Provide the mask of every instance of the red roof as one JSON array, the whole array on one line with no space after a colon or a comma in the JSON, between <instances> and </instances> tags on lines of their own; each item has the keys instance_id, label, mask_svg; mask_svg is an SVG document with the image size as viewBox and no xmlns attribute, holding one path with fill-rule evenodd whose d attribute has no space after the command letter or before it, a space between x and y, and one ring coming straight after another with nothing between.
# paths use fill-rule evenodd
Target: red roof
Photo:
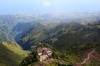
<instances>
[{"instance_id":1,"label":"red roof","mask_svg":"<svg viewBox=\"0 0 100 66\"><path fill-rule=\"evenodd\" d=\"M48 52L46 51L51 51L51 49L49 48L44 47L40 48L41 47L37 48L37 53L44 53L44 54Z\"/></svg>"}]
</instances>

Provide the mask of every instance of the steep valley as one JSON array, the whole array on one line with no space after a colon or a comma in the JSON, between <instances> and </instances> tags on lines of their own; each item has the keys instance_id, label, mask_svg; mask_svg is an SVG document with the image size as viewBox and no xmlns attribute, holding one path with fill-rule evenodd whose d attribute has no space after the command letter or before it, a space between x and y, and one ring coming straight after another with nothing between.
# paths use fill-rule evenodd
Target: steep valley
<instances>
[{"instance_id":1,"label":"steep valley","mask_svg":"<svg viewBox=\"0 0 100 66\"><path fill-rule=\"evenodd\" d=\"M0 66L81 66L86 64L88 66L88 64L94 66L99 66L100 64L100 23L100 13L98 12L94 13L85 13L79 14L81 13L63 14L53 14L53 13L42 15L31 14L33 15L28 14L12 15L0 15ZM41 50L40 56L38 53L40 52L37 52L37 47L42 48ZM43 62L39 60L41 57L46 58ZM51 55L49 56L48 57L48 52L51 52ZM42 56L41 54L42 52ZM68 16L69 15L71 16Z\"/></svg>"}]
</instances>

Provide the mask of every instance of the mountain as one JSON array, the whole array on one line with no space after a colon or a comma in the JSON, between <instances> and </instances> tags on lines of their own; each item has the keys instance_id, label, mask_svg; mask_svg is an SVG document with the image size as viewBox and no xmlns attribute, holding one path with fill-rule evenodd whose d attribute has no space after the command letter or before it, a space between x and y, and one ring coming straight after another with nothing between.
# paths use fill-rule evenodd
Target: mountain
<instances>
[{"instance_id":1,"label":"mountain","mask_svg":"<svg viewBox=\"0 0 100 66\"><path fill-rule=\"evenodd\" d=\"M28 48L29 50L30 46L35 45L38 43L39 43L44 40L48 37L50 36L48 32L51 30L52 30L53 26L51 28L51 24L50 26L48 25L49 26L45 26L41 24L38 25L38 26L32 29L26 33L22 35L22 36L19 42L20 45L24 47L23 48L27 49Z\"/></svg>"},{"instance_id":2,"label":"mountain","mask_svg":"<svg viewBox=\"0 0 100 66\"><path fill-rule=\"evenodd\" d=\"M14 41L14 40L11 34L10 33L10 28L9 30L8 26L0 24L0 41Z\"/></svg>"},{"instance_id":3,"label":"mountain","mask_svg":"<svg viewBox=\"0 0 100 66\"><path fill-rule=\"evenodd\" d=\"M100 20L100 12L88 13L90 12L83 13L79 13L75 12L77 13L49 13L42 16L44 17L48 20L52 22L53 19L53 22L60 22L58 21L65 22L74 22L72 21L77 22L94 22Z\"/></svg>"},{"instance_id":4,"label":"mountain","mask_svg":"<svg viewBox=\"0 0 100 66\"><path fill-rule=\"evenodd\" d=\"M19 37L21 37L21 33L31 29L32 28L36 26L36 23L38 24L38 23L33 21L36 21L38 18L39 20L38 15L0 15L0 27L1 35L0 33L1 36L7 35L7 36L6 38L5 36L5 40L4 40L3 39L0 41L7 41L9 40L6 40L7 39L10 38L8 39L12 39L12 38L14 39L9 41L17 41L18 41ZM2 35L3 32L4 34L5 35ZM7 37L10 36L12 37ZM4 26L6 27L3 27ZM7 29L6 30L6 28L7 28ZM5 29L5 30L4 31L4 29ZM4 32L5 31L7 32ZM5 34L5 33L6 33L7 34ZM20 35L19 36L19 34L20 34Z\"/></svg>"},{"instance_id":5,"label":"mountain","mask_svg":"<svg viewBox=\"0 0 100 66\"><path fill-rule=\"evenodd\" d=\"M9 15L0 15L0 66L2 65L13 66L18 66L19 64L22 66L23 66L23 64L27 66L27 65L31 66L40 65L47 66L45 65L54 66L71 66L75 64L76 66L82 64L92 64L96 66L100 65L99 63L100 51L100 12L97 12L93 13L51 13L42 15L38 15L32 14L33 15L27 14ZM25 50L28 50L32 51L31 53ZM44 44L46 43L50 44L48 45ZM26 49L24 50L22 49ZM39 48L39 52L38 50ZM42 62L41 60L42 58Z\"/></svg>"},{"instance_id":6,"label":"mountain","mask_svg":"<svg viewBox=\"0 0 100 66\"><path fill-rule=\"evenodd\" d=\"M62 51L55 50L54 48L47 44L41 44L37 45L36 49L34 50L36 51L34 51L20 63L20 66L82 66L83 64L88 65L88 64L94 66L98 66L100 65L99 60L100 62L100 43L95 43L91 44L90 46L90 44L78 46L76 47L74 47L68 50L62 52ZM50 56L45 54L49 52L48 51L52 53L50 57L48 57ZM42 60L40 59L43 58Z\"/></svg>"},{"instance_id":7,"label":"mountain","mask_svg":"<svg viewBox=\"0 0 100 66\"><path fill-rule=\"evenodd\" d=\"M28 33L27 34L24 38L26 38L28 41L27 36L31 35L31 37L29 37L30 40L33 35L33 37L36 36L37 38L37 34L47 35L45 38L46 38L46 39L42 41L40 37L37 39L41 40L36 42L45 43L49 43L49 45L52 45L54 50L52 50L53 52L52 56L47 60L43 61L39 61L38 53L36 51L31 53L28 57L23 60L21 64L25 64L24 66L26 65L27 66L27 64L31 66L52 65L56 66L60 65L61 66L61 65L68 66L68 65L77 66L84 64L89 64L94 66L98 66L99 65L100 57L99 59L100 55L100 44L99 46L100 42L100 37L99 39L100 35L99 36L100 32L100 24L99 22L91 23L83 23L73 22L69 23L60 23L56 25L56 26L49 30L45 27L42 25L42 27L38 28L34 30L35 29L31 29L34 31L31 31ZM30 43L27 42L26 44L26 48L28 46L30 46L31 49L33 46L34 50L36 46L39 45L38 43L34 44L35 43L34 41L35 39L32 40L28 42ZM56 39L52 44L52 41L47 41L50 40L52 38L56 38ZM45 32L43 29L45 28ZM34 36L34 32L36 32L35 34ZM32 44L29 42L33 42ZM34 60L34 58L36 59L38 60ZM40 45L45 45L43 44L42 44ZM43 35L42 38L44 37ZM25 44L23 45L25 46ZM38 31L40 32L37 32ZM48 36L50 37L47 37ZM27 63L24 63L25 62Z\"/></svg>"},{"instance_id":8,"label":"mountain","mask_svg":"<svg viewBox=\"0 0 100 66\"><path fill-rule=\"evenodd\" d=\"M92 13L50 13L42 15L36 14L24 14L10 15L0 15L0 25L2 25L7 26L7 27L9 30L9 34L7 35L11 34L9 35L14 38L13 39L15 41L17 41L18 42L20 38L25 31L29 30L31 30L29 29L34 27L34 24L39 23L43 25L43 26L47 26L51 24L51 28L52 26L52 25L57 23L61 23L64 22L62 23L75 22L85 23L89 22L87 23L91 22L89 23L95 22L99 22L100 20L100 12L96 12ZM9 38L11 39L12 39L12 38ZM11 40L9 40L11 41L13 40ZM28 27L29 26L31 27ZM2 33L1 34L2 36Z\"/></svg>"},{"instance_id":9,"label":"mountain","mask_svg":"<svg viewBox=\"0 0 100 66\"><path fill-rule=\"evenodd\" d=\"M15 34L13 35L16 42L19 41L23 33L25 33L31 29L36 27L40 24L37 22L38 23L34 22L30 22L26 23L20 22L17 24L16 25L12 30L14 32L11 34Z\"/></svg>"},{"instance_id":10,"label":"mountain","mask_svg":"<svg viewBox=\"0 0 100 66\"><path fill-rule=\"evenodd\" d=\"M15 17L11 15L0 15L0 25L4 25L8 26L9 29L12 29L16 24L17 23Z\"/></svg>"},{"instance_id":11,"label":"mountain","mask_svg":"<svg viewBox=\"0 0 100 66\"><path fill-rule=\"evenodd\" d=\"M91 43L100 42L100 23L96 23L92 24L88 24L83 27L79 27L77 30L77 27L72 28L75 30L70 30L67 34L63 35L60 37L58 39L54 44L54 48L55 47L60 50L65 50L69 48L74 46L83 45L89 43Z\"/></svg>"},{"instance_id":12,"label":"mountain","mask_svg":"<svg viewBox=\"0 0 100 66\"><path fill-rule=\"evenodd\" d=\"M26 33L22 35L21 39L20 39L19 43L24 49L28 49L33 48L31 47L39 43L48 43L53 45L53 43L56 47L56 44L60 45L58 44L62 42L67 43L63 41L60 40L63 40L59 38L63 36L65 36L62 38L67 39L67 36L64 35L69 34L68 36L70 37L70 38L71 39L68 38L68 41L70 41L70 39L72 40L72 38L73 37L77 40L76 43L78 40L79 39L81 40L85 35L90 33L90 35L92 31L94 35L95 33L94 37L92 34L91 37L92 35L91 41L93 37L94 40L96 38L94 38L95 36L99 38L99 24L100 23L96 22L98 24L92 23L94 24L90 23L86 23L82 22L81 23L77 22L73 22L69 23L61 23L53 24L55 23L51 24L47 25L48 26L41 25L41 24L37 26L38 27L32 29ZM86 40L88 39L90 43L90 39L86 38L83 39ZM98 26L97 28L93 28L96 26ZM76 36L74 37L73 35L74 35ZM71 37L70 36L72 35L72 37ZM61 45L63 46L62 43ZM76 38L77 36L77 39ZM74 39L73 40L74 42Z\"/></svg>"},{"instance_id":13,"label":"mountain","mask_svg":"<svg viewBox=\"0 0 100 66\"><path fill-rule=\"evenodd\" d=\"M88 23L92 23L99 22L100 20L100 13L98 12L94 12L96 13L50 13L42 15L30 14L26 14L10 15L0 15L0 25L3 25L7 27L7 32L3 31L0 27L1 31L1 38L3 35L5 40L2 39L1 41L13 41L18 42L22 47L24 44L24 49L28 49L33 45L43 42L41 43L48 43L53 44L58 38L58 37L62 36L62 35L67 33L69 30L73 30L74 26L77 29L83 27ZM27 46L29 47L27 48L26 46ZM3 26L2 28L4 28ZM25 44L29 44L27 45ZM11 40L8 40L9 39Z\"/></svg>"},{"instance_id":14,"label":"mountain","mask_svg":"<svg viewBox=\"0 0 100 66\"><path fill-rule=\"evenodd\" d=\"M0 15L0 24L7 25L12 28L18 23L21 22L29 22L36 21L38 19L39 21L39 16L41 15L34 15L36 14L31 15L27 14L19 14L17 15Z\"/></svg>"},{"instance_id":15,"label":"mountain","mask_svg":"<svg viewBox=\"0 0 100 66\"><path fill-rule=\"evenodd\" d=\"M26 56L30 53L28 51L24 51L17 43L11 42L0 42L0 64L2 64L8 66L18 66L21 61L26 57L28 57Z\"/></svg>"}]
</instances>

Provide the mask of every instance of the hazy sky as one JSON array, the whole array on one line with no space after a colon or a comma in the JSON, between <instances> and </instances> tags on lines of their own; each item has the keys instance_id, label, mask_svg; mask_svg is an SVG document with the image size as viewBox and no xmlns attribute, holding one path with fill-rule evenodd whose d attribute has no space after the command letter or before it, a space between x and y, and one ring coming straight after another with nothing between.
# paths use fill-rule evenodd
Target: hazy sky
<instances>
[{"instance_id":1,"label":"hazy sky","mask_svg":"<svg viewBox=\"0 0 100 66\"><path fill-rule=\"evenodd\" d=\"M55 12L93 12L100 11L100 0L0 0L0 14L26 14L24 13L29 14L36 14L34 13L38 14L41 14Z\"/></svg>"}]
</instances>

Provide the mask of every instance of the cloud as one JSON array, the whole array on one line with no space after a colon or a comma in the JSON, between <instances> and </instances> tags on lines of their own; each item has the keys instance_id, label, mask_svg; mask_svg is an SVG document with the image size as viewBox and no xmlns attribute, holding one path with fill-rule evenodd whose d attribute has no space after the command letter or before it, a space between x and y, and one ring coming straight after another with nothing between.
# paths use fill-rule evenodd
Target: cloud
<instances>
[{"instance_id":1,"label":"cloud","mask_svg":"<svg viewBox=\"0 0 100 66\"><path fill-rule=\"evenodd\" d=\"M44 1L43 4L45 6L50 6L52 4L48 1Z\"/></svg>"}]
</instances>

